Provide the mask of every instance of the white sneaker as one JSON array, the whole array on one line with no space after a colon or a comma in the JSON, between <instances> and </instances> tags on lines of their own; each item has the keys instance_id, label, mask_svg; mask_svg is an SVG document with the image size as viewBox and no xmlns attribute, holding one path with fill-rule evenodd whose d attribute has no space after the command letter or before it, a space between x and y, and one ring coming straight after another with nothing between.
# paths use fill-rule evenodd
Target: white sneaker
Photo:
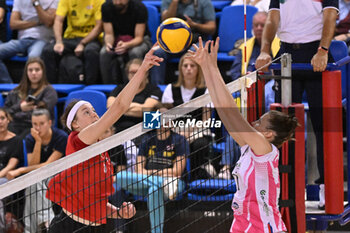
<instances>
[{"instance_id":1,"label":"white sneaker","mask_svg":"<svg viewBox=\"0 0 350 233\"><path fill-rule=\"evenodd\" d=\"M322 210L326 209L325 208L325 189L324 184L320 184L319 187L320 187L319 194L319 203L318 208Z\"/></svg>"},{"instance_id":2,"label":"white sneaker","mask_svg":"<svg viewBox=\"0 0 350 233\"><path fill-rule=\"evenodd\" d=\"M165 199L174 200L177 194L178 182L178 178L176 177L164 177L163 180L163 191Z\"/></svg>"},{"instance_id":3,"label":"white sneaker","mask_svg":"<svg viewBox=\"0 0 350 233\"><path fill-rule=\"evenodd\" d=\"M220 179L230 180L231 178L231 174L229 169L225 169L223 170L222 168L218 174L217 178Z\"/></svg>"}]
</instances>

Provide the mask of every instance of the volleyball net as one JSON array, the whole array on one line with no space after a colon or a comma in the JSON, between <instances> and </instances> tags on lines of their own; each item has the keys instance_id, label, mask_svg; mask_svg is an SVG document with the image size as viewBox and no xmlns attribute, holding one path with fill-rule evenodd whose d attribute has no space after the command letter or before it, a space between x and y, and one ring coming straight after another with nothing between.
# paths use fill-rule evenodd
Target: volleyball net
<instances>
[{"instance_id":1,"label":"volleyball net","mask_svg":"<svg viewBox=\"0 0 350 233\"><path fill-rule=\"evenodd\" d=\"M90 232L92 228L103 225L103 232L197 232L193 229L202 229L201 232L226 232L232 221L231 203L236 187L233 179L219 179L217 175L223 165L223 159L232 164L231 159L238 158L240 152L235 144L229 142L227 134L211 103L209 94L205 94L160 114L157 119L158 111L144 112L144 122L134 126L65 157L1 185L0 190L0 232L15 228L20 232L45 232L50 225L50 232L59 232L65 229L62 219L69 218L81 227L73 232ZM247 88L256 82L256 71L226 85L243 111L247 117ZM107 202L119 208L123 202L132 202L136 208L136 215L129 219L114 219L122 213L108 213ZM203 220L209 224L203 230ZM160 126L160 129L146 129ZM108 150L110 160L106 154ZM113 170L108 169L113 165Z\"/></svg>"}]
</instances>

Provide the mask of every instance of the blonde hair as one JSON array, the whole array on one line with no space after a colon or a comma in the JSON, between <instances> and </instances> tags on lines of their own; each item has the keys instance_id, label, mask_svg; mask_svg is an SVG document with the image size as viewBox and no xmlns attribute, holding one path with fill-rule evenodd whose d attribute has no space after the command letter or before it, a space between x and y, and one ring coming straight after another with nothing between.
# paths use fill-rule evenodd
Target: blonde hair
<instances>
[{"instance_id":1,"label":"blonde hair","mask_svg":"<svg viewBox=\"0 0 350 233\"><path fill-rule=\"evenodd\" d=\"M182 67L185 59L191 59L186 57L190 55L189 53L185 53L180 59L178 67L179 73L178 79L176 83L174 85L175 87L179 87L183 85L184 83L184 76L182 72ZM203 73L200 67L197 63L194 62L196 65L198 69L198 72L196 76L196 80L195 84L196 88L204 88L206 87L205 84Z\"/></svg>"}]
</instances>

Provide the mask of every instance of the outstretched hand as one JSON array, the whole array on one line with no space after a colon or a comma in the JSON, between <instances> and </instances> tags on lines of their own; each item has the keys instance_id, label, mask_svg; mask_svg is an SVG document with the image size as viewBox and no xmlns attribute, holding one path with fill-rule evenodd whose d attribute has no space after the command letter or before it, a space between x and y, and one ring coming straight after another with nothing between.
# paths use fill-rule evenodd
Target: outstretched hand
<instances>
[{"instance_id":1,"label":"outstretched hand","mask_svg":"<svg viewBox=\"0 0 350 233\"><path fill-rule=\"evenodd\" d=\"M154 51L158 49L159 49L158 43L157 41L147 53L144 58L143 62L142 63L142 67L143 65L145 69L148 70L154 66L160 66L160 64L159 63L163 61L163 58L159 58L158 56L154 55Z\"/></svg>"},{"instance_id":2,"label":"outstretched hand","mask_svg":"<svg viewBox=\"0 0 350 233\"><path fill-rule=\"evenodd\" d=\"M195 52L190 50L188 51L191 55L189 57L198 64L202 67L209 65L215 65L217 68L217 57L219 45L219 37L217 37L216 41L208 40L203 47L203 41L201 37L199 37L198 47L196 44L193 44L194 49L195 47ZM209 53L209 46L211 51Z\"/></svg>"},{"instance_id":3,"label":"outstretched hand","mask_svg":"<svg viewBox=\"0 0 350 233\"><path fill-rule=\"evenodd\" d=\"M123 202L123 203L119 210L118 215L124 219L128 219L133 217L136 213L136 211L135 207L132 203L128 202Z\"/></svg>"}]
</instances>

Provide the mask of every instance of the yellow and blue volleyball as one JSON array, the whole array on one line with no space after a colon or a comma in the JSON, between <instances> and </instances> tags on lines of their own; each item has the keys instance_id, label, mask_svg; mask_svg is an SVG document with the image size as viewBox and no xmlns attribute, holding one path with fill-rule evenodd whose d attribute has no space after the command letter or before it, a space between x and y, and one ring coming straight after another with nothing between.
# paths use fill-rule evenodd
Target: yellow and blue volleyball
<instances>
[{"instance_id":1,"label":"yellow and blue volleyball","mask_svg":"<svg viewBox=\"0 0 350 233\"><path fill-rule=\"evenodd\" d=\"M169 18L163 21L157 30L157 40L160 47L165 51L169 53L179 53L187 49L190 45L192 41L192 34L190 26L183 20L178 18L172 17L174 18Z\"/></svg>"}]
</instances>

